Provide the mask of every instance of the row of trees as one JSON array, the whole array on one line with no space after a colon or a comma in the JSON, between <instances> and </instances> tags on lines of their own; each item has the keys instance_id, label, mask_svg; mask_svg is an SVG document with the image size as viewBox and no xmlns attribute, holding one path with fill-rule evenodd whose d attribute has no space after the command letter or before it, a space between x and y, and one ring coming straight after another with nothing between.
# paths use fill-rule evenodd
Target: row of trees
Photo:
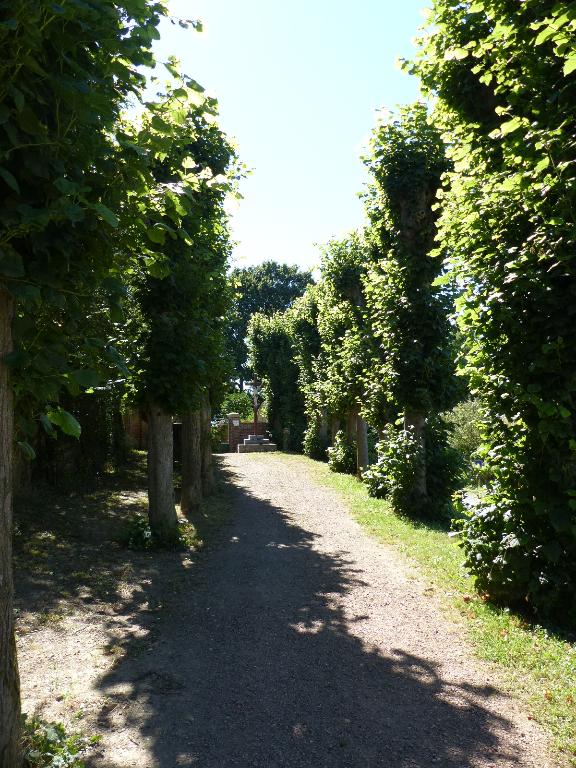
<instances>
[{"instance_id":1,"label":"row of trees","mask_svg":"<svg viewBox=\"0 0 576 768\"><path fill-rule=\"evenodd\" d=\"M447 508L458 471L449 448L443 414L469 391L480 401L484 491L469 497L459 524L467 565L481 590L498 601L566 622L576 620L576 455L575 428L576 356L570 340L574 324L574 207L576 191L576 148L572 130L576 89L576 15L570 3L547 4L538 0L510 4L499 0L478 0L458 4L436 0L417 60L405 66L421 77L425 91L434 98L433 112L418 104L375 128L367 161L372 180L365 197L369 223L365 231L329 244L324 251L321 280L289 311L269 324L282 329L291 346L308 425L303 445L309 456L322 457L329 442L331 462L345 468L354 439L357 469L366 467L364 420L379 443L364 477L372 493L389 495L397 511L421 515ZM254 364L274 387L262 350L262 319L254 318L251 331Z\"/></svg>"},{"instance_id":2,"label":"row of trees","mask_svg":"<svg viewBox=\"0 0 576 768\"><path fill-rule=\"evenodd\" d=\"M180 535L173 488L172 421L176 413L184 420L182 509L193 513L202 492L210 489L210 400L218 398L228 373L224 365L224 318L230 301L226 271L230 246L224 204L239 174L235 152L216 124L216 104L193 79L180 75L176 60L165 63L170 80L154 100L144 101L144 68L154 66L151 47L167 9L164 2L152 0L102 0L98 3L16 0L0 24L0 321L0 766L19 766L20 700L14 637L11 540L14 445L31 460L45 441L80 433L75 404L113 392L116 410L120 396L139 406L148 417L150 525L158 542L173 544ZM198 24L172 19L186 28Z\"/></svg>"},{"instance_id":3,"label":"row of trees","mask_svg":"<svg viewBox=\"0 0 576 768\"><path fill-rule=\"evenodd\" d=\"M257 373L265 378L272 412L281 411L285 422L299 423L305 411L308 426L302 440L305 452L316 458L323 458L330 443L331 462L336 467L350 467L369 478L372 490L381 495L390 494L398 511L429 515L447 504L454 484L445 468L450 458L445 435L437 419L440 413L454 405L462 388L455 376L454 331L448 320L451 293L433 284L443 264L433 253L436 215L432 207L447 161L439 133L429 122L425 106L419 105L403 110L396 120L379 124L373 134L370 155L365 159L373 178L365 199L370 225L364 232L356 232L341 240L333 240L322 250L321 279L285 313L268 318L256 313L251 320L249 338L252 362ZM380 439L377 464L369 469L369 435ZM409 461L399 461L400 456L410 456ZM356 456L346 457L354 447Z\"/></svg>"}]
</instances>

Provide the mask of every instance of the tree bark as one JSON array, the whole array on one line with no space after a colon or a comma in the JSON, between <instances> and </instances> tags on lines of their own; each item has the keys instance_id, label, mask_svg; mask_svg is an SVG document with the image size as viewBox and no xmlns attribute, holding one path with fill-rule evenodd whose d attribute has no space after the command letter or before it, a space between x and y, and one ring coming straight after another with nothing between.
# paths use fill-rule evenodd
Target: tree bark
<instances>
[{"instance_id":1,"label":"tree bark","mask_svg":"<svg viewBox=\"0 0 576 768\"><path fill-rule=\"evenodd\" d=\"M367 424L359 414L356 417L356 435L357 457L357 473L359 478L366 469L367 469L369 460L368 457L368 439Z\"/></svg>"},{"instance_id":2,"label":"tree bark","mask_svg":"<svg viewBox=\"0 0 576 768\"><path fill-rule=\"evenodd\" d=\"M404 419L404 428L412 432L420 447L422 459L420 463L418 472L415 478L413 493L415 505L425 504L427 500L427 487L425 451L426 450L425 433L426 416L424 412L407 410L406 409Z\"/></svg>"},{"instance_id":3,"label":"tree bark","mask_svg":"<svg viewBox=\"0 0 576 768\"><path fill-rule=\"evenodd\" d=\"M322 445L328 445L328 418L327 413L325 409L323 409L320 416L319 437Z\"/></svg>"},{"instance_id":4,"label":"tree bark","mask_svg":"<svg viewBox=\"0 0 576 768\"><path fill-rule=\"evenodd\" d=\"M352 409L347 413L346 420L346 434L350 440L355 441L356 439L356 429L357 409Z\"/></svg>"},{"instance_id":5,"label":"tree bark","mask_svg":"<svg viewBox=\"0 0 576 768\"><path fill-rule=\"evenodd\" d=\"M0 286L0 768L18 768L21 764L20 741L20 720L21 716L20 687L15 640L13 607L14 595L12 553L12 519L14 415L13 398L8 367L2 364L3 357L12 350L11 326L13 311L13 300L6 290Z\"/></svg>"},{"instance_id":6,"label":"tree bark","mask_svg":"<svg viewBox=\"0 0 576 768\"><path fill-rule=\"evenodd\" d=\"M331 419L330 440L330 445L333 446L335 441L335 437L337 433L340 429L341 424L340 423L340 419L334 417Z\"/></svg>"},{"instance_id":7,"label":"tree bark","mask_svg":"<svg viewBox=\"0 0 576 768\"><path fill-rule=\"evenodd\" d=\"M202 495L202 426L200 410L189 410L184 415L182 421L182 473L181 510L187 516L192 516L199 511Z\"/></svg>"},{"instance_id":8,"label":"tree bark","mask_svg":"<svg viewBox=\"0 0 576 768\"><path fill-rule=\"evenodd\" d=\"M156 538L163 543L170 544L175 542L178 537L178 522L174 502L173 473L173 434L172 417L159 404L151 403L148 410L148 480L149 514L150 526Z\"/></svg>"},{"instance_id":9,"label":"tree bark","mask_svg":"<svg viewBox=\"0 0 576 768\"><path fill-rule=\"evenodd\" d=\"M211 425L211 409L208 392L204 392L202 395L200 413L201 413L202 439L201 451L202 455L201 469L202 485L202 490L204 495L210 495L214 489L214 478L212 458Z\"/></svg>"}]
</instances>

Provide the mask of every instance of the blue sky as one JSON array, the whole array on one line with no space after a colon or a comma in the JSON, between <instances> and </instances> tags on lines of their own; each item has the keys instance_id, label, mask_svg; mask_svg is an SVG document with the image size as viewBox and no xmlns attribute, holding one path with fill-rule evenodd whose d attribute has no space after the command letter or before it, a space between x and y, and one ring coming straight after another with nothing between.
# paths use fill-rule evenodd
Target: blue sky
<instances>
[{"instance_id":1,"label":"blue sky","mask_svg":"<svg viewBox=\"0 0 576 768\"><path fill-rule=\"evenodd\" d=\"M413 39L423 21L422 10L427 0L293 0L289 3L272 0L169 0L171 13L180 17L201 19L206 30L201 34L165 23L156 50L160 60L175 54L186 72L219 98L221 127L236 140L242 161L253 171L240 187L244 198L233 215L232 234L237 242L233 258L240 267L270 259L312 267L319 261L316 246L363 224L362 204L357 195L366 179L359 157L381 107L391 108L418 98L418 82L396 68L396 59L414 54Z\"/></svg>"}]
</instances>

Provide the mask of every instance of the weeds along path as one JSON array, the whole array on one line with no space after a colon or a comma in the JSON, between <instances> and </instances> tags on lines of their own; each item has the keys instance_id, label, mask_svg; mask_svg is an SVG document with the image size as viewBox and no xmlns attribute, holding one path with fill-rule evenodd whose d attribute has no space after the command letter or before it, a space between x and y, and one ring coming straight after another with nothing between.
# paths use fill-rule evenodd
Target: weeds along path
<instances>
[{"instance_id":1,"label":"weeds along path","mask_svg":"<svg viewBox=\"0 0 576 768\"><path fill-rule=\"evenodd\" d=\"M224 529L220 542L187 568L173 558L163 577L161 561L139 574L155 586L154 598L163 610L134 599L119 600L114 619L122 652L107 656L97 651L93 617L74 635L62 628L62 641L51 650L60 663L59 684L65 692L78 673L85 689L87 726L103 735L98 752L88 761L89 768L173 768L180 765L202 768L409 768L552 767L543 735L513 701L497 690L490 668L473 659L457 626L449 622L434 599L425 594L426 586L393 552L367 536L332 491L314 484L300 461L276 455L240 454L222 458L233 484L234 523ZM30 641L24 654L25 691L34 675L28 670ZM51 627L37 631L58 633Z\"/></svg>"}]
</instances>

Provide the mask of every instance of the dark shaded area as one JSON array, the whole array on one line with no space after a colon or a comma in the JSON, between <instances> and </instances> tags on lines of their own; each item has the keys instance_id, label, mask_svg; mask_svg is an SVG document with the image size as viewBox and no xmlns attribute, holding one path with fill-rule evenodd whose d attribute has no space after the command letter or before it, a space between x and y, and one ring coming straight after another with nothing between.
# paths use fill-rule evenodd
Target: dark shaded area
<instances>
[{"instance_id":1,"label":"dark shaded area","mask_svg":"<svg viewBox=\"0 0 576 768\"><path fill-rule=\"evenodd\" d=\"M135 612L161 602L160 593L172 584L182 573L182 559L192 557L195 565L200 553L164 551L131 551L123 544L135 514L146 515L146 455L134 452L121 470L104 476L97 489L84 493L62 493L44 484L16 499L14 549L16 607L20 631L25 632L47 623L54 623L72 610L87 608L103 613L121 613L125 606L125 583L134 584L131 610ZM218 483L215 495L206 500L194 521L205 547L212 544L229 518L229 502L224 498L226 473L220 468L216 457Z\"/></svg>"},{"instance_id":2,"label":"dark shaded area","mask_svg":"<svg viewBox=\"0 0 576 768\"><path fill-rule=\"evenodd\" d=\"M431 661L394 650L386 656L363 645L333 600L363 580L344 551L329 557L313 550L314 535L291 523L284 511L238 488L235 493L235 522L216 551L168 585L159 568L143 591L159 592L158 580L162 580L165 608L160 617L141 612L139 601L121 606L148 634L146 653L136 652L127 639L126 654L99 683L114 716L102 712L100 726L105 730L129 727L142 734L157 765L211 768L279 766L317 768L427 767L435 764L447 768L519 762L519 755L503 754L494 732L510 726L477 702L492 695L491 689L447 684ZM102 755L89 761L90 766L118 765ZM121 727L116 717L122 709Z\"/></svg>"}]
</instances>

